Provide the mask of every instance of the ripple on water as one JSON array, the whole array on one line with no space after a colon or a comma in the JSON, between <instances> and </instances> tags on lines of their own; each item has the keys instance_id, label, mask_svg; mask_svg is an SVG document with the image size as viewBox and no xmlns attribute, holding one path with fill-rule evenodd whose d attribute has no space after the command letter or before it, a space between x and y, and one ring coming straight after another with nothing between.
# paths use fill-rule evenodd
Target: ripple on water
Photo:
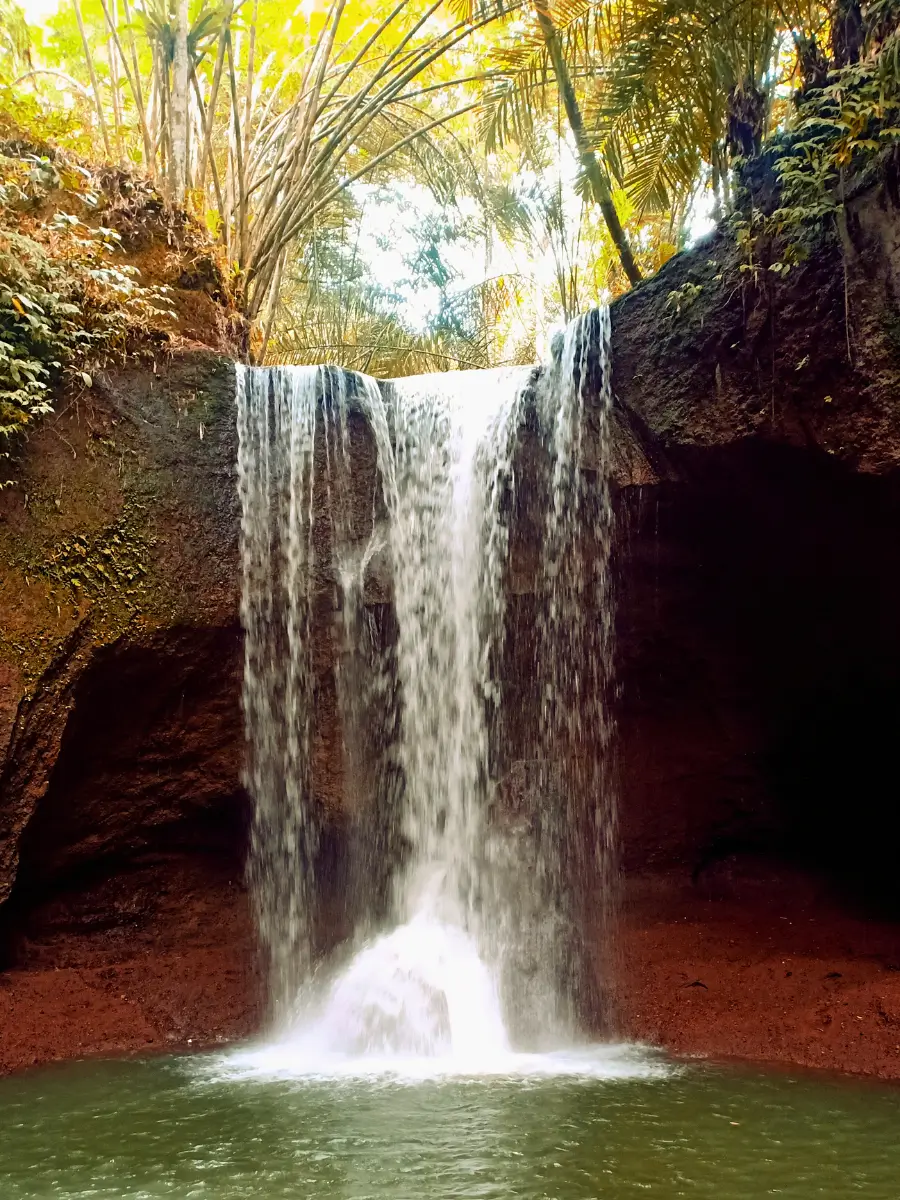
<instances>
[{"instance_id":1,"label":"ripple on water","mask_svg":"<svg viewBox=\"0 0 900 1200\"><path fill-rule=\"evenodd\" d=\"M537 1056L511 1055L504 1074L438 1074L442 1064L430 1063L431 1077L381 1073L354 1063L357 1075L314 1073L308 1061L292 1074L261 1069L254 1049L206 1058L75 1064L0 1081L0 1199L5 1200L447 1200L451 1197L495 1197L499 1200L634 1200L649 1193L672 1200L765 1200L773 1195L795 1200L840 1200L858 1194L869 1200L898 1200L900 1094L895 1090L806 1076L768 1075L689 1065L674 1070L639 1047L607 1046Z\"/></svg>"}]
</instances>

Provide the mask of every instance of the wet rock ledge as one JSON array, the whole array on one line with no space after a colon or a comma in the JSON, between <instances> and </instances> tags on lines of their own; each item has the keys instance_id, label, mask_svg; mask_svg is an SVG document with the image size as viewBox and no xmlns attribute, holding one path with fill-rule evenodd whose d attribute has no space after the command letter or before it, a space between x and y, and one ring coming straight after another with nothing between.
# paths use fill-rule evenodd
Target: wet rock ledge
<instances>
[{"instance_id":1,"label":"wet rock ledge","mask_svg":"<svg viewBox=\"0 0 900 1200\"><path fill-rule=\"evenodd\" d=\"M900 221L887 182L863 190L852 202L846 244L825 247L786 277L742 270L737 250L724 233L677 259L613 308L619 786L625 880L619 1008L623 1031L684 1051L793 1062L900 1078L900 895L892 860L900 825L889 785L900 704L900 413ZM68 398L29 443L0 500L0 1071L61 1057L214 1043L246 1035L259 1021L261 991L243 875L249 802L243 791L233 365L212 350L196 348L98 380L90 392ZM344 771L333 668L335 596L326 537L317 547L315 779L330 827L324 846L329 942L342 933L341 865L351 812L366 798ZM500 770L512 779L528 752L527 664L519 654L535 611L526 586L516 586L504 682L516 703ZM359 538L369 533L375 450L361 415L351 417ZM367 584L367 602L389 637L390 596L376 568ZM518 554L529 555L528 521L517 531ZM583 469L597 466L589 437Z\"/></svg>"}]
</instances>

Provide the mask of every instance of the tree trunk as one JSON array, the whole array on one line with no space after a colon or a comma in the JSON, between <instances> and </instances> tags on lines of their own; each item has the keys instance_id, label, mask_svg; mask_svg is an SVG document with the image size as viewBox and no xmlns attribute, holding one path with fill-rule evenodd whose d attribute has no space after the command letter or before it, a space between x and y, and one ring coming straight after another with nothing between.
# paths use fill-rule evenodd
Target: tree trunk
<instances>
[{"instance_id":1,"label":"tree trunk","mask_svg":"<svg viewBox=\"0 0 900 1200\"><path fill-rule=\"evenodd\" d=\"M831 12L831 45L834 62L837 67L844 67L859 61L865 41L865 30L859 0L835 0Z\"/></svg>"},{"instance_id":2,"label":"tree trunk","mask_svg":"<svg viewBox=\"0 0 900 1200\"><path fill-rule=\"evenodd\" d=\"M827 57L819 45L815 36L808 36L801 34L795 40L801 79L800 87L795 94L795 102L799 105L809 94L822 88L827 82L829 66Z\"/></svg>"},{"instance_id":3,"label":"tree trunk","mask_svg":"<svg viewBox=\"0 0 900 1200\"><path fill-rule=\"evenodd\" d=\"M768 95L751 78L747 77L731 89L728 96L727 115L727 148L732 157L752 158L760 152L765 131L768 108Z\"/></svg>"},{"instance_id":4,"label":"tree trunk","mask_svg":"<svg viewBox=\"0 0 900 1200\"><path fill-rule=\"evenodd\" d=\"M171 140L170 191L172 203L178 207L184 207L187 187L189 70L188 49L188 33L189 27L188 0L178 0L176 35L174 49L172 97L170 119Z\"/></svg>"},{"instance_id":5,"label":"tree trunk","mask_svg":"<svg viewBox=\"0 0 900 1200\"><path fill-rule=\"evenodd\" d=\"M537 19L555 71L559 91L576 145L579 160L591 186L592 192L601 209L607 228L618 252L622 266L632 286L643 280L615 208L609 181L590 143L556 27L547 8L539 5L536 9Z\"/></svg>"}]
</instances>

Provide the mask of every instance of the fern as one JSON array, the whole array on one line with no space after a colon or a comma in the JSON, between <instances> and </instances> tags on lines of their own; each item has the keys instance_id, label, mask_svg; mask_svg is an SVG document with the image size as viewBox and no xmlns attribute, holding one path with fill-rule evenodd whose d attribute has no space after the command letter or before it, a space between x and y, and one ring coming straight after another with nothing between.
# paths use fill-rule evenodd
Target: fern
<instances>
[{"instance_id":1,"label":"fern","mask_svg":"<svg viewBox=\"0 0 900 1200\"><path fill-rule=\"evenodd\" d=\"M135 335L165 320L168 307L166 289L143 287L134 268L116 262L120 237L111 227L89 225L70 212L57 212L49 219L24 218L18 209L46 203L50 192L64 187L64 176L71 174L65 161L26 153L17 158L0 156L0 455L7 455L15 439L51 410L54 388L68 378L90 385L93 371L109 359L122 356ZM70 194L70 201L91 209L96 197L87 186ZM84 173L73 173L85 185Z\"/></svg>"}]
</instances>

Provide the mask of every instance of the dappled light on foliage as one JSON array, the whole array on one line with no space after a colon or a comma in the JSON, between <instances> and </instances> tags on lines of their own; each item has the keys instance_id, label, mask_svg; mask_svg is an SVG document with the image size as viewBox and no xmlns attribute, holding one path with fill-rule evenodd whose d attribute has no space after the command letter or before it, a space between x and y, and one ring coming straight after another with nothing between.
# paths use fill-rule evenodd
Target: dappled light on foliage
<instances>
[{"instance_id":1,"label":"dappled light on foliage","mask_svg":"<svg viewBox=\"0 0 900 1200\"><path fill-rule=\"evenodd\" d=\"M729 217L752 265L751 243L760 233L788 240L779 260L788 270L815 231L839 232L846 177L890 150L899 139L897 0L773 3L755 0L556 0L529 6L516 0L401 0L387 11L367 0L318 0L288 9L273 0L75 0L35 28L12 0L0 4L0 107L5 111L2 291L9 380L4 430L39 412L61 370L84 371L165 308L165 299L121 266L101 212L84 201L92 185L78 182L79 203L58 215L28 193L67 156L149 180L167 205L190 212L221 259L228 292L245 319L245 350L253 360L329 361L385 375L522 363L538 358L553 326L651 276L709 220ZM742 179L746 164L770 152L782 195L772 215L747 205ZM89 298L94 328L71 310Z\"/></svg>"},{"instance_id":2,"label":"dappled light on foliage","mask_svg":"<svg viewBox=\"0 0 900 1200\"><path fill-rule=\"evenodd\" d=\"M15 147L0 155L0 454L7 453L13 436L25 432L36 418L50 410L54 388L63 381L90 388L94 371L162 337L175 319L166 285L146 282L123 253L121 228L126 228L146 197L126 178L109 171L94 173L61 153L43 153L20 136Z\"/></svg>"}]
</instances>

